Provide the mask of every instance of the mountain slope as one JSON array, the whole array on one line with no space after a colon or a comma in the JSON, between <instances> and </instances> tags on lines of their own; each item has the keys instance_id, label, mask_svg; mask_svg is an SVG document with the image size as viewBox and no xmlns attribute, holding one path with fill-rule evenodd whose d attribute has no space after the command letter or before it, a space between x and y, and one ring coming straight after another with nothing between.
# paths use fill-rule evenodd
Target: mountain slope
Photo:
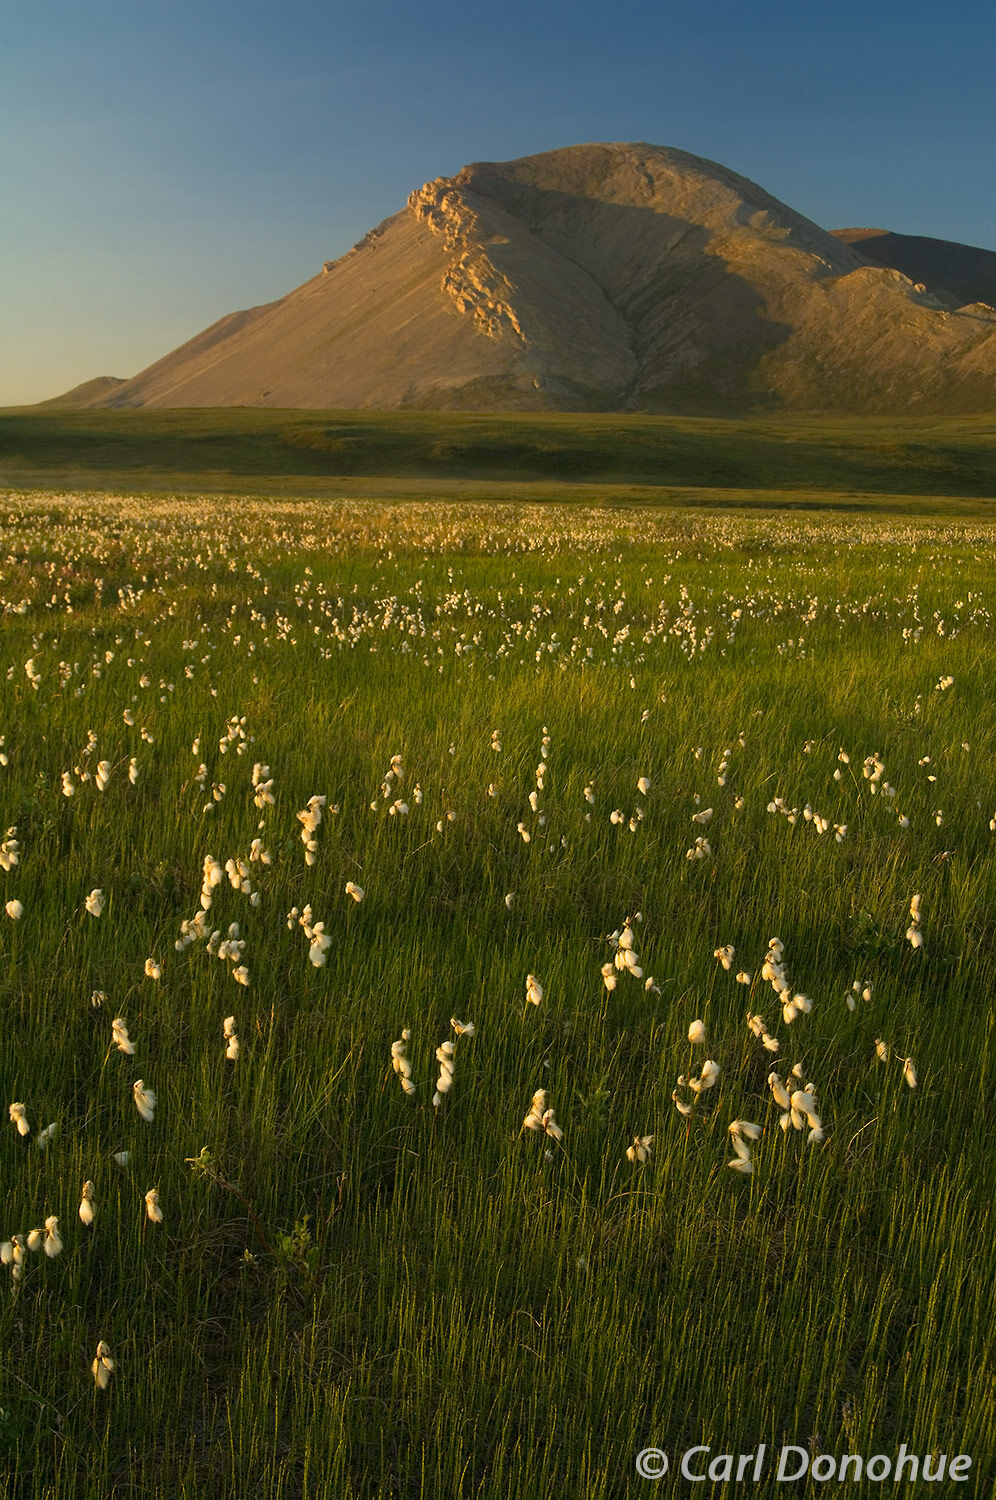
<instances>
[{"instance_id":1,"label":"mountain slope","mask_svg":"<svg viewBox=\"0 0 996 1500\"><path fill-rule=\"evenodd\" d=\"M996 312L976 305L958 311L896 270L880 267L726 167L682 152L639 143L570 147L506 163L477 163L413 192L406 206L317 276L275 303L229 316L97 401L106 405L543 410L645 410L704 413L783 408L865 412L979 411L996 405Z\"/></svg>"}]
</instances>

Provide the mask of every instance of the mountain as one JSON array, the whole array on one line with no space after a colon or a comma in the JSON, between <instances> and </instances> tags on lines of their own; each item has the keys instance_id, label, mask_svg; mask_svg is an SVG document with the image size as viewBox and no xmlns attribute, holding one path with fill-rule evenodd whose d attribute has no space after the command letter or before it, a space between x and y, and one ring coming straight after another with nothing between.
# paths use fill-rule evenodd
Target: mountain
<instances>
[{"instance_id":1,"label":"mountain","mask_svg":"<svg viewBox=\"0 0 996 1500\"><path fill-rule=\"evenodd\" d=\"M835 237L857 249L866 259L897 270L915 282L924 283L936 292L950 295L958 307L979 301L996 307L996 252L929 237L904 235L877 228L851 228L832 231Z\"/></svg>"},{"instance_id":2,"label":"mountain","mask_svg":"<svg viewBox=\"0 0 996 1500\"><path fill-rule=\"evenodd\" d=\"M87 404L170 407L245 405L310 408L421 408L475 410L641 410L692 414L791 409L891 414L990 411L996 404L996 311L975 301L964 307L865 254L869 241L828 233L729 168L680 151L643 144L590 144L499 163L478 163L428 183L346 254L276 303L231 314L139 374Z\"/></svg>"}]
</instances>

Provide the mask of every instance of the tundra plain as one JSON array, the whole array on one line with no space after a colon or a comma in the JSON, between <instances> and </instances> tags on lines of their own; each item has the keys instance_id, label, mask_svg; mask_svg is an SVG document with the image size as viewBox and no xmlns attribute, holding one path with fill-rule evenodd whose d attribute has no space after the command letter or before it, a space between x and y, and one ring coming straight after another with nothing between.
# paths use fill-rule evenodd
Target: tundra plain
<instances>
[{"instance_id":1,"label":"tundra plain","mask_svg":"<svg viewBox=\"0 0 996 1500\"><path fill-rule=\"evenodd\" d=\"M832 488L833 457L764 490L763 459L735 429L674 424L687 466L570 484L563 474L335 474L272 467L305 419L267 412L260 471L231 484L235 442L218 442L217 473L146 447L144 486L112 434L149 434L182 414L113 414L119 425L100 429L115 456L95 467L88 486L53 482L28 450L43 414L3 414L0 999L0 1495L35 1500L173 1495L381 1498L642 1495L635 1456L644 1448L971 1455L970 1494L992 1476L993 1158L986 1117L994 1069L996 702L992 692L994 527L985 467L992 462L978 422L898 459L894 428L853 427L836 444L853 479ZM732 482L709 485L702 466L722 461ZM109 413L43 419L110 424Z\"/></svg>"}]
</instances>

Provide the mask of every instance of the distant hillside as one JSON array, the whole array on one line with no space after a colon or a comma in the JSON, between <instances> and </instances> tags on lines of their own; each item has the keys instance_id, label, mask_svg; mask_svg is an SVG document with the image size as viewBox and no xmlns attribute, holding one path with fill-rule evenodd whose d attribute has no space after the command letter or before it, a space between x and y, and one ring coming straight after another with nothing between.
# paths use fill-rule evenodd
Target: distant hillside
<instances>
[{"instance_id":1,"label":"distant hillside","mask_svg":"<svg viewBox=\"0 0 996 1500\"><path fill-rule=\"evenodd\" d=\"M996 312L977 303L959 310L927 280L875 263L864 238L853 245L819 228L755 184L716 163L679 151L643 144L595 144L568 148L504 163L479 163L425 185L346 255L276 303L229 315L134 378L78 404L167 407L240 405L329 409L416 408L493 411L637 411L704 415L786 410L884 414L984 412L996 409Z\"/></svg>"},{"instance_id":2,"label":"distant hillside","mask_svg":"<svg viewBox=\"0 0 996 1500\"><path fill-rule=\"evenodd\" d=\"M835 237L857 249L864 257L880 265L896 269L914 281L926 285L936 292L949 292L958 307L980 302L996 307L996 252L929 237L904 235L873 228L850 228L832 231Z\"/></svg>"},{"instance_id":3,"label":"distant hillside","mask_svg":"<svg viewBox=\"0 0 996 1500\"><path fill-rule=\"evenodd\" d=\"M99 376L82 383L59 396L37 404L41 407L68 406L81 408L111 404L110 399L118 389L127 383L126 379L110 376Z\"/></svg>"}]
</instances>

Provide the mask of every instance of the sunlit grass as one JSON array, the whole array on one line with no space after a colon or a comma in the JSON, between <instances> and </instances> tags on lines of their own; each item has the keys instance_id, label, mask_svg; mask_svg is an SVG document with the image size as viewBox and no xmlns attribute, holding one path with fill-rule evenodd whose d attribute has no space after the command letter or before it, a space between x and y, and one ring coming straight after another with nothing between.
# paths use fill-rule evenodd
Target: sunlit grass
<instances>
[{"instance_id":1,"label":"sunlit grass","mask_svg":"<svg viewBox=\"0 0 996 1500\"><path fill-rule=\"evenodd\" d=\"M991 1165L984 1101L994 1069L996 702L991 693L993 529L987 525L718 517L560 508L342 505L14 494L3 497L0 824L20 846L0 880L0 1243L58 1219L62 1254L28 1253L19 1282L0 1266L0 1495L39 1497L175 1494L321 1496L614 1496L640 1492L633 1458L646 1445L736 1452L788 1442L827 1452L970 1453L981 1476L993 1453ZM766 1075L799 1065L815 1091L825 1142L780 1123ZM206 857L246 861L248 891L223 876L201 921L218 939L175 944L200 907ZM777 935L792 987L813 1005L789 1023L761 965ZM733 1119L760 1123L749 1173L728 1170ZM602 978L627 917L644 974ZM709 1057L720 1073L683 1117L671 1095ZM522 1124L539 1089L563 1136ZM414 1095L402 1089L391 1051L405 1029ZM456 1040L452 1083L435 1107L442 1043ZM102 1339L116 1367L100 1391L91 1368ZM745 1023L759 1013L781 1048L772 1055ZM151 1121L136 1108L137 1079L157 1098ZM320 965L308 958L319 921L330 940ZM646 1161L626 1159L634 1138L653 1136ZM78 1217L84 1182L92 1184L93 1224ZM31 1126L23 1137L6 1110L16 1100ZM908 940L915 894L923 947ZM321 823L298 817L321 796Z\"/></svg>"}]
</instances>

